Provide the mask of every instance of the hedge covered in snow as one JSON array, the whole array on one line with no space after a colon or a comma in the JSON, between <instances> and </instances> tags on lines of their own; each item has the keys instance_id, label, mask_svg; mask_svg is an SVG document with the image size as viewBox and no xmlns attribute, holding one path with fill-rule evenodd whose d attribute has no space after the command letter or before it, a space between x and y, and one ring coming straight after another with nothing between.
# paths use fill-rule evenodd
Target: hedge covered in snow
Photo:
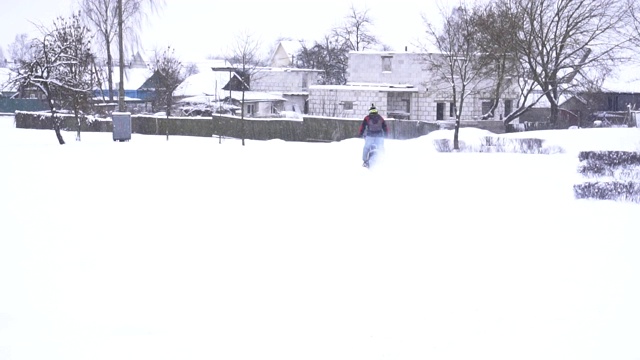
<instances>
[{"instance_id":1,"label":"hedge covered in snow","mask_svg":"<svg viewBox=\"0 0 640 360\"><path fill-rule=\"evenodd\" d=\"M640 202L640 153L628 151L584 151L579 153L580 164L577 171L584 176L587 181L574 185L574 193L576 198L581 199L594 199L617 200Z\"/></svg>"}]
</instances>

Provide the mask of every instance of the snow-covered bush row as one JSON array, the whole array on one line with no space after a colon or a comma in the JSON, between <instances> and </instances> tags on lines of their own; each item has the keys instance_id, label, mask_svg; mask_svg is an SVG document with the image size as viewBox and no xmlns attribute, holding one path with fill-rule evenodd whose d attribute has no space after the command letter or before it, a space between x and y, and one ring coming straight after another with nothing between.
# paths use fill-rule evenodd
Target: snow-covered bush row
<instances>
[{"instance_id":1,"label":"snow-covered bush row","mask_svg":"<svg viewBox=\"0 0 640 360\"><path fill-rule=\"evenodd\" d=\"M631 165L640 165L640 152L624 151L583 151L579 153L579 162L596 163L608 166Z\"/></svg>"},{"instance_id":2,"label":"snow-covered bush row","mask_svg":"<svg viewBox=\"0 0 640 360\"><path fill-rule=\"evenodd\" d=\"M513 138L489 136L485 136L476 143L472 144L459 141L459 151L464 152L510 153L539 154L562 153L563 149L556 147L543 147L543 139L533 138ZM434 139L434 146L438 152L449 152L453 151L453 139Z\"/></svg>"},{"instance_id":3,"label":"snow-covered bush row","mask_svg":"<svg viewBox=\"0 0 640 360\"><path fill-rule=\"evenodd\" d=\"M578 168L578 172L587 178L593 178L596 180L574 185L574 193L576 198L581 199L586 198L616 200L622 200L640 202L640 153L629 151L584 151L579 153L579 159L581 163Z\"/></svg>"},{"instance_id":4,"label":"snow-covered bush row","mask_svg":"<svg viewBox=\"0 0 640 360\"><path fill-rule=\"evenodd\" d=\"M616 200L640 202L640 183L632 181L606 181L602 182L596 181L594 182L587 182L574 185L574 194L577 199L589 199L612 200Z\"/></svg>"}]
</instances>

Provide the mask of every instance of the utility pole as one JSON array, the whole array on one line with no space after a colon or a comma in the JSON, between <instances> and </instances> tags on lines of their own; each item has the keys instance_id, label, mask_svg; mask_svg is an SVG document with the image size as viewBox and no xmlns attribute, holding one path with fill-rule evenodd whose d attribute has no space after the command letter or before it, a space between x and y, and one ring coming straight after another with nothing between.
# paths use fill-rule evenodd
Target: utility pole
<instances>
[{"instance_id":1,"label":"utility pole","mask_svg":"<svg viewBox=\"0 0 640 360\"><path fill-rule=\"evenodd\" d=\"M129 141L131 138L132 127L131 118L131 114L126 112L124 87L124 61L123 38L123 0L117 0L118 24L119 61L119 80L118 99L118 112L112 112L113 134L113 141Z\"/></svg>"},{"instance_id":2,"label":"utility pole","mask_svg":"<svg viewBox=\"0 0 640 360\"><path fill-rule=\"evenodd\" d=\"M123 39L123 0L118 0L117 6L118 16L118 32L119 54L119 86L118 103L118 107L120 112L126 112L124 97L125 99L124 86L124 62Z\"/></svg>"}]
</instances>

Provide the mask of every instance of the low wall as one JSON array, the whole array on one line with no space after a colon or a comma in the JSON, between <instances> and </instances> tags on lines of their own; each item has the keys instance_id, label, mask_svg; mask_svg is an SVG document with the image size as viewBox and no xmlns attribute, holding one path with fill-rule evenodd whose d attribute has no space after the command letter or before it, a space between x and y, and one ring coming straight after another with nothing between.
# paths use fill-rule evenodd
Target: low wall
<instances>
[{"instance_id":1,"label":"low wall","mask_svg":"<svg viewBox=\"0 0 640 360\"><path fill-rule=\"evenodd\" d=\"M14 115L16 128L35 129L53 129L53 125L51 117L49 115L42 113L22 112L16 111ZM113 127L110 119L100 119L88 122L85 118L81 118L81 132L112 132ZM55 116L62 118L61 129L69 131L77 131L77 124L75 116L58 114Z\"/></svg>"},{"instance_id":2,"label":"low wall","mask_svg":"<svg viewBox=\"0 0 640 360\"><path fill-rule=\"evenodd\" d=\"M281 139L287 141L339 141L357 136L361 120L323 117L306 117L302 120L274 119L246 119L242 120L236 117L224 116L202 117L158 117L142 115L132 115L132 134L198 136L205 137L218 136L259 140ZM408 120L391 120L387 120L390 138L399 139L408 139L422 136L440 128L439 124ZM43 113L15 112L16 128L47 129L52 129L52 123L50 117ZM90 131L113 132L113 127L110 119L95 119L91 122L81 121L81 131ZM77 124L73 116L59 114L63 119L61 126L62 130L77 131Z\"/></svg>"}]
</instances>

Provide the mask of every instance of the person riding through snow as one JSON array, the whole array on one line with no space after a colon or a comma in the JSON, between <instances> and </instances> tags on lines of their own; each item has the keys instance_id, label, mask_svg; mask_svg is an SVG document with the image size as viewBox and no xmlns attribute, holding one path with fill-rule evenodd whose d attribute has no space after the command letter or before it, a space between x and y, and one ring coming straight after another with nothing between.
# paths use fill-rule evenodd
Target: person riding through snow
<instances>
[{"instance_id":1,"label":"person riding through snow","mask_svg":"<svg viewBox=\"0 0 640 360\"><path fill-rule=\"evenodd\" d=\"M368 167L369 165L368 161L369 153L373 145L378 149L382 150L384 145L384 139L388 132L386 123L383 117L378 112L374 104L371 104L371 108L369 110L369 114L364 118L359 130L359 137L365 136L365 141L362 158L363 160L363 166Z\"/></svg>"}]
</instances>

